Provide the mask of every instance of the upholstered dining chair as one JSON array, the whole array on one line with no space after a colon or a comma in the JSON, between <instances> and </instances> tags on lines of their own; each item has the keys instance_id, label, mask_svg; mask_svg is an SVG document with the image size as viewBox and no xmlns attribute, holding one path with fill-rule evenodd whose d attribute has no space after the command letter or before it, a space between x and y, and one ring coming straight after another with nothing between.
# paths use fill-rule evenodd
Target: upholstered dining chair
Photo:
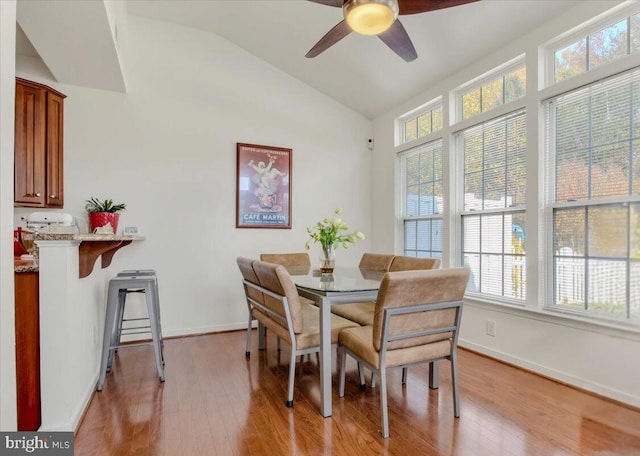
<instances>
[{"instance_id":1,"label":"upholstered dining chair","mask_svg":"<svg viewBox=\"0 0 640 456\"><path fill-rule=\"evenodd\" d=\"M305 252L299 253L264 253L260 255L260 260L266 262L277 264L284 266L290 274L307 274L311 268L311 264L309 254ZM307 304L316 306L315 302L309 299L300 296L300 300ZM281 347L280 338L277 338L277 347L279 351Z\"/></svg>"},{"instance_id":2,"label":"upholstered dining chair","mask_svg":"<svg viewBox=\"0 0 640 456\"><path fill-rule=\"evenodd\" d=\"M289 273L293 275L300 274L306 274L310 271L311 265L309 254L305 252L301 253L283 253L261 254L259 259L262 261L282 265L286 268ZM315 305L314 301L308 299L303 297L299 298L309 304Z\"/></svg>"},{"instance_id":3,"label":"upholstered dining chair","mask_svg":"<svg viewBox=\"0 0 640 456\"><path fill-rule=\"evenodd\" d=\"M372 324L373 318L373 302L357 302L355 303L344 304L332 307L332 313L343 317L362 325ZM358 266L365 276L368 271L384 272L388 271L395 255L373 253L365 252L362 256Z\"/></svg>"},{"instance_id":4,"label":"upholstered dining chair","mask_svg":"<svg viewBox=\"0 0 640 456\"><path fill-rule=\"evenodd\" d=\"M426 270L439 268L441 263L440 259L434 258L421 258L405 256L395 256L388 270L392 272L395 271L418 270Z\"/></svg>"},{"instance_id":5,"label":"upholstered dining chair","mask_svg":"<svg viewBox=\"0 0 640 456\"><path fill-rule=\"evenodd\" d=\"M286 406L293 407L293 398L296 360L297 356L309 353L320 352L320 343L319 312L318 308L301 302L295 284L284 266L255 260L250 263L258 283L244 278L243 283L251 315L261 322L282 340L291 345L288 388ZM337 345L339 331L358 325L350 321L331 314L331 338L332 344ZM238 258L238 264L242 269L247 267L247 259ZM247 346L250 347L251 320L249 320Z\"/></svg>"},{"instance_id":6,"label":"upholstered dining chair","mask_svg":"<svg viewBox=\"0 0 640 456\"><path fill-rule=\"evenodd\" d=\"M457 373L457 343L463 303L463 297L470 274L469 268L454 268L448 269L389 272L383 277L375 305L374 325L343 329L339 336L338 356L340 373L339 382L339 396L344 398L345 382L346 354L351 356L380 376L380 399L382 432L384 439L389 437L389 429L387 405L387 369L399 367L405 368L410 365L426 362L432 363L444 359L450 360L451 366L454 416L459 418L460 414ZM360 374L361 390L364 385Z\"/></svg>"},{"instance_id":7,"label":"upholstered dining chair","mask_svg":"<svg viewBox=\"0 0 640 456\"><path fill-rule=\"evenodd\" d=\"M394 255L382 254L373 253L365 252L362 256L358 266L360 269L378 271L388 271L394 257Z\"/></svg>"},{"instance_id":8,"label":"upholstered dining chair","mask_svg":"<svg viewBox=\"0 0 640 456\"><path fill-rule=\"evenodd\" d=\"M332 312L343 317L362 325L373 325L375 301L363 302L351 303L332 307ZM431 258L421 258L402 256L398 256L371 254L364 254L365 255L375 255L379 257L391 257L387 271L419 270L434 269L440 267L440 260ZM382 264L382 261L377 261L378 264Z\"/></svg>"},{"instance_id":9,"label":"upholstered dining chair","mask_svg":"<svg viewBox=\"0 0 640 456\"><path fill-rule=\"evenodd\" d=\"M369 301L367 302L360 302L347 304L333 307L331 312L364 326L369 325L373 325L374 317L375 301ZM390 263L388 271L422 270L437 269L440 265L440 260L433 258L422 258L403 256L393 256ZM372 371L370 383L372 387L376 387L376 374ZM408 372L406 367L403 368L402 383L406 383ZM389 256L387 255L376 255L379 256Z\"/></svg>"},{"instance_id":10,"label":"upholstered dining chair","mask_svg":"<svg viewBox=\"0 0 640 456\"><path fill-rule=\"evenodd\" d=\"M306 273L310 270L311 264L309 254L305 252L301 253L264 253L260 255L260 260L271 263L282 265L285 267L290 274L302 273Z\"/></svg>"},{"instance_id":11,"label":"upholstered dining chair","mask_svg":"<svg viewBox=\"0 0 640 456\"><path fill-rule=\"evenodd\" d=\"M251 339L252 329L251 331L253 319L258 321L259 328L258 332L259 336L266 337L266 332L262 329L264 328L261 319L256 318L255 313L260 312L259 308L252 308L251 301L255 301L264 303L264 297L263 293L255 288L244 285L245 294L249 312L249 318L246 349L245 355L248 359L250 356ZM259 281L253 269L252 265L254 260L244 257L237 257L237 263L243 278L243 285L245 281L258 285L259 285ZM260 346L263 346L264 340L260 340Z\"/></svg>"}]
</instances>

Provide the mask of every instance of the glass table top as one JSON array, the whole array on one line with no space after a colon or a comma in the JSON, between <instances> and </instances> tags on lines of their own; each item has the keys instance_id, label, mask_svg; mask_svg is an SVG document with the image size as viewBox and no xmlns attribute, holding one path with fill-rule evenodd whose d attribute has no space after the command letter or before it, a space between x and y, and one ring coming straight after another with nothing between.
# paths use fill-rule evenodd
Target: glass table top
<instances>
[{"instance_id":1,"label":"glass table top","mask_svg":"<svg viewBox=\"0 0 640 456\"><path fill-rule=\"evenodd\" d=\"M370 291L378 290L384 271L378 271L366 270L357 268L337 267L332 274L321 274L319 270L297 269L290 268L289 272L296 286L312 290L328 292L347 292Z\"/></svg>"}]
</instances>

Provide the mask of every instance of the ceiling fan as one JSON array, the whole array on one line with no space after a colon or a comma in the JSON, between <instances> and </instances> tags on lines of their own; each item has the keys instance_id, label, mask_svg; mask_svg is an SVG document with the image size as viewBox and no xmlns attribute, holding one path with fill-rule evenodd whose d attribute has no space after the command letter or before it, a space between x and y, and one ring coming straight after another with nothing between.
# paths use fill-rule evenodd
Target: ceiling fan
<instances>
[{"instance_id":1,"label":"ceiling fan","mask_svg":"<svg viewBox=\"0 0 640 456\"><path fill-rule=\"evenodd\" d=\"M411 62L417 58L417 53L405 29L397 17L403 15L422 13L456 6L474 2L479 0L308 0L315 3L342 8L344 19L335 26L316 43L306 55L307 59L315 57L342 39L353 31L365 35L376 35L392 50L407 62Z\"/></svg>"}]
</instances>

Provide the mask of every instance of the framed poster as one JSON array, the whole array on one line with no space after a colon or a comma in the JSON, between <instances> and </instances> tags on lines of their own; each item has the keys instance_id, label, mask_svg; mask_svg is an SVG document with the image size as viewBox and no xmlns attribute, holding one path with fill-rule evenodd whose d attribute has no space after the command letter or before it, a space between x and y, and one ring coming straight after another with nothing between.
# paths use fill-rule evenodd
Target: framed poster
<instances>
[{"instance_id":1,"label":"framed poster","mask_svg":"<svg viewBox=\"0 0 640 456\"><path fill-rule=\"evenodd\" d=\"M291 229L291 187L292 149L237 143L236 222L236 228L268 228Z\"/></svg>"}]
</instances>

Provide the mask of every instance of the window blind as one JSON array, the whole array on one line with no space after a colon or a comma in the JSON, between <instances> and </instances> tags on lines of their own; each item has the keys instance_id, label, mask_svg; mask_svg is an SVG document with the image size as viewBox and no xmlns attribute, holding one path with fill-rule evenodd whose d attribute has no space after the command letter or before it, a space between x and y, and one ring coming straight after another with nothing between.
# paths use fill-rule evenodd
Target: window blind
<instances>
[{"instance_id":1,"label":"window blind","mask_svg":"<svg viewBox=\"0 0 640 456\"><path fill-rule=\"evenodd\" d=\"M457 142L462 160L462 188L464 196L462 203L462 246L463 264L471 268L472 274L468 291L524 301L526 294L525 246L526 220L524 208L526 195L526 118L524 110L520 111L471 127L459 133Z\"/></svg>"},{"instance_id":2,"label":"window blind","mask_svg":"<svg viewBox=\"0 0 640 456\"><path fill-rule=\"evenodd\" d=\"M547 211L546 224L552 234L552 249L553 305L567 310L606 318L640 321L640 71L630 71L544 101L546 164L545 171Z\"/></svg>"}]
</instances>

